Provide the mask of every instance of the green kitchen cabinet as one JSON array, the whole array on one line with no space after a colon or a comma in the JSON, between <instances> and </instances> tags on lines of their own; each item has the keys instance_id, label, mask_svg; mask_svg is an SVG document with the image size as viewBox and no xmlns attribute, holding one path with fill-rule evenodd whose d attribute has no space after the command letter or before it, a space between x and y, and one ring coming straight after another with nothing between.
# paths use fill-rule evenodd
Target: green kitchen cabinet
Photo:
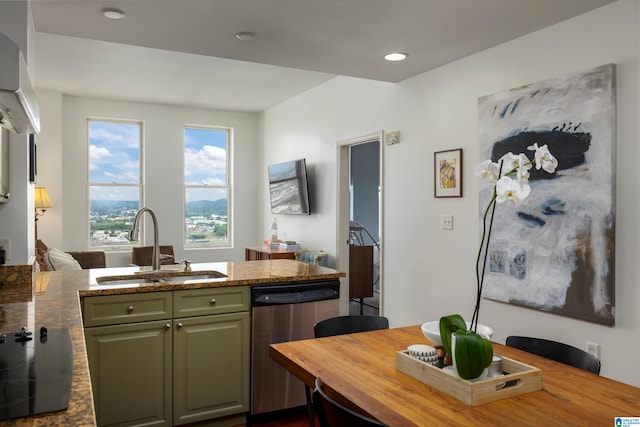
<instances>
[{"instance_id":1,"label":"green kitchen cabinet","mask_svg":"<svg viewBox=\"0 0 640 427\"><path fill-rule=\"evenodd\" d=\"M171 319L165 320L128 324L85 328L85 336L98 426L123 426L127 425L168 426L172 425L172 348Z\"/></svg>"},{"instance_id":2,"label":"green kitchen cabinet","mask_svg":"<svg viewBox=\"0 0 640 427\"><path fill-rule=\"evenodd\" d=\"M174 425L180 425L198 421L230 416L230 425L244 424L244 417L232 419L234 414L243 414L249 411L249 344L250 340L249 289L246 285L229 287L174 291L173 296L174 317L173 326L173 373L174 383L173 406L173 417Z\"/></svg>"},{"instance_id":3,"label":"green kitchen cabinet","mask_svg":"<svg viewBox=\"0 0 640 427\"><path fill-rule=\"evenodd\" d=\"M174 425L178 425L235 414L249 412L249 312L234 313L188 318L174 320L174 343L173 347L174 365L174 394L173 399ZM243 418L239 424L245 423Z\"/></svg>"},{"instance_id":4,"label":"green kitchen cabinet","mask_svg":"<svg viewBox=\"0 0 640 427\"><path fill-rule=\"evenodd\" d=\"M85 328L85 337L98 425L105 426L144 425L149 426L170 426L172 422L172 329L173 299L170 293L148 293L87 297L83 299L83 317Z\"/></svg>"},{"instance_id":5,"label":"green kitchen cabinet","mask_svg":"<svg viewBox=\"0 0 640 427\"><path fill-rule=\"evenodd\" d=\"M222 426L244 424L244 415L249 409L249 346L250 338L249 287L241 286L88 297L83 298L85 331L98 425L103 426L138 425L152 426L181 425L207 420L208 425Z\"/></svg>"}]
</instances>

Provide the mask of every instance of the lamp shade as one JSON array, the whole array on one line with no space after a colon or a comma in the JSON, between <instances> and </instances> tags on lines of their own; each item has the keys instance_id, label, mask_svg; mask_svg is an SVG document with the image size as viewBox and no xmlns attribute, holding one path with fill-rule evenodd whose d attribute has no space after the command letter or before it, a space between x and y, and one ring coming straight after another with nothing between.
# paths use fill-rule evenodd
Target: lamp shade
<instances>
[{"instance_id":1,"label":"lamp shade","mask_svg":"<svg viewBox=\"0 0 640 427\"><path fill-rule=\"evenodd\" d=\"M47 209L55 206L51 201L49 197L47 192L46 187L36 187L34 195L35 207L37 209Z\"/></svg>"}]
</instances>

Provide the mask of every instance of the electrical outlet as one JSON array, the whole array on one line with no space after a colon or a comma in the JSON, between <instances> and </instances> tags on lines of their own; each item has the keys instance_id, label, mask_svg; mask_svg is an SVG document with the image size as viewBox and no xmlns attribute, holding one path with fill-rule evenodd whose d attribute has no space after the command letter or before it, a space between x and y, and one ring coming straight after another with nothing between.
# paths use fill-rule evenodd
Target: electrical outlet
<instances>
[{"instance_id":1,"label":"electrical outlet","mask_svg":"<svg viewBox=\"0 0 640 427\"><path fill-rule=\"evenodd\" d=\"M7 262L11 260L11 239L9 238L0 238L0 247L4 248L5 252L5 262Z\"/></svg>"},{"instance_id":2,"label":"electrical outlet","mask_svg":"<svg viewBox=\"0 0 640 427\"><path fill-rule=\"evenodd\" d=\"M453 216L451 215L443 215L442 218L442 229L447 230L453 230Z\"/></svg>"},{"instance_id":3,"label":"electrical outlet","mask_svg":"<svg viewBox=\"0 0 640 427\"><path fill-rule=\"evenodd\" d=\"M600 359L600 345L596 343L587 341L586 346L586 351L590 354L599 359Z\"/></svg>"}]
</instances>

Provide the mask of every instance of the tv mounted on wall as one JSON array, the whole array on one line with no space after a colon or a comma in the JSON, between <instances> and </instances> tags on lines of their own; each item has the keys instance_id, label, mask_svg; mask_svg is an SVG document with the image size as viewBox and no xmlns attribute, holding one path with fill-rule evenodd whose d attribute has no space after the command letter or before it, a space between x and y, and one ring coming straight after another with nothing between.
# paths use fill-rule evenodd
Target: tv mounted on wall
<instances>
[{"instance_id":1,"label":"tv mounted on wall","mask_svg":"<svg viewBox=\"0 0 640 427\"><path fill-rule=\"evenodd\" d=\"M291 161L269 165L268 170L271 208L272 214L299 215L310 215L306 166L305 158Z\"/></svg>"}]
</instances>

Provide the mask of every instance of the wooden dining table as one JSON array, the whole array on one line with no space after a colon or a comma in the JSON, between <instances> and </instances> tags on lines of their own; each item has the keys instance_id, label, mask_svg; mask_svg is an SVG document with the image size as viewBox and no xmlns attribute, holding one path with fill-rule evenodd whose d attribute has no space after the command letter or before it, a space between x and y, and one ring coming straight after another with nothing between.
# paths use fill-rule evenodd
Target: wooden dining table
<instances>
[{"instance_id":1,"label":"wooden dining table","mask_svg":"<svg viewBox=\"0 0 640 427\"><path fill-rule=\"evenodd\" d=\"M413 344L432 344L423 335L419 325L384 330L272 344L269 356L310 387L314 386L315 378L319 377L326 387L374 418L393 427L410 426L615 426L614 419L618 417L640 417L640 388L639 388L493 342L494 353L542 369L542 389L476 406L470 406L396 369L396 353Z\"/></svg>"}]
</instances>

